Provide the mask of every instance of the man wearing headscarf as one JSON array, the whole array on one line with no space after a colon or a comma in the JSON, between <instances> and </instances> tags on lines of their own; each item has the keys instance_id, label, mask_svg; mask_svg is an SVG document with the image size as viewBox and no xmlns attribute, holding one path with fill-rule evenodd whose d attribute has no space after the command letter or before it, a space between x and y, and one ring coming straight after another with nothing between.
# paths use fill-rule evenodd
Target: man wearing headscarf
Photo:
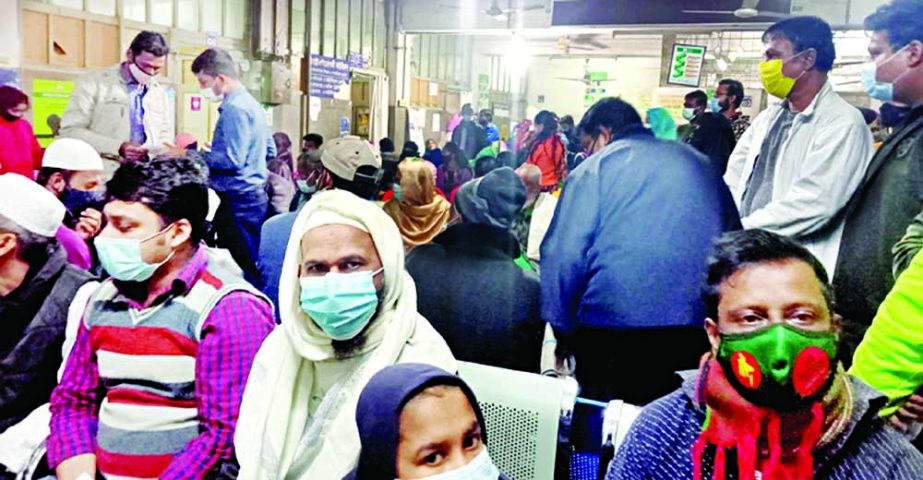
<instances>
[{"instance_id":1,"label":"man wearing headscarf","mask_svg":"<svg viewBox=\"0 0 923 480\"><path fill-rule=\"evenodd\" d=\"M524 371L538 372L544 324L540 319L540 283L536 274L522 270L513 261L521 256L519 244L510 229L526 201L526 188L512 169L504 166L462 186L457 194L455 206L462 218L462 223L450 227L430 244L418 247L408 256L407 269L418 285L421 313L432 321L434 326L461 360Z\"/></svg>"},{"instance_id":2,"label":"man wearing headscarf","mask_svg":"<svg viewBox=\"0 0 923 480\"><path fill-rule=\"evenodd\" d=\"M456 372L456 363L444 340L417 311L416 287L404 268L404 252L399 232L391 219L377 206L348 192L336 190L317 194L298 214L286 251L279 288L281 327L267 338L258 354L246 388L235 438L236 451L241 468L239 478L244 480L289 478L340 479L355 466L361 446L354 416L360 392L374 374L389 365L412 362L429 364Z\"/></svg>"},{"instance_id":3,"label":"man wearing headscarf","mask_svg":"<svg viewBox=\"0 0 923 480\"><path fill-rule=\"evenodd\" d=\"M442 232L451 218L451 204L443 197L435 193L435 168L431 163L417 159L408 159L399 164L399 183L394 184L394 198L384 205L384 210L396 223L403 239L406 252L417 246L429 243Z\"/></svg>"},{"instance_id":4,"label":"man wearing headscarf","mask_svg":"<svg viewBox=\"0 0 923 480\"><path fill-rule=\"evenodd\" d=\"M73 343L80 320L80 311L70 314L68 305L85 303L97 284L90 274L69 264L64 250L55 239L65 214L65 208L52 194L30 179L14 173L0 174L0 319L0 432L0 472L17 474L27 469L32 448L42 443L47 435L50 415L46 405L58 378L59 368Z\"/></svg>"}]
</instances>

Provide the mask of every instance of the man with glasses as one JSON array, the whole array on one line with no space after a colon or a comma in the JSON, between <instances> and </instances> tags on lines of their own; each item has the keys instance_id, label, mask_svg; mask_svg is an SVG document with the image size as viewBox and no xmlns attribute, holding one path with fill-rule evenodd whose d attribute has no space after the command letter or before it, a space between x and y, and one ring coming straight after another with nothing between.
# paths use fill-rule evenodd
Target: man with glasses
<instances>
[{"instance_id":1,"label":"man with glasses","mask_svg":"<svg viewBox=\"0 0 923 480\"><path fill-rule=\"evenodd\" d=\"M106 160L107 177L111 176L120 161L135 161L155 156L165 150L165 144L173 139L174 121L169 108L170 101L165 90L156 80L165 68L169 49L162 34L143 30L135 37L126 53L126 59L118 65L101 71L89 73L77 81L68 106L61 121L61 137L77 138L88 143Z\"/></svg>"},{"instance_id":2,"label":"man with glasses","mask_svg":"<svg viewBox=\"0 0 923 480\"><path fill-rule=\"evenodd\" d=\"M824 21L815 17L794 17L775 23L764 33L765 61L760 64L760 78L767 93L784 101L762 112L739 141L731 157L724 177L738 205L744 227L763 229L797 239L822 262L828 272L834 273L843 227L843 210L858 187L873 155L873 138L860 112L839 96L827 78L836 56L831 27Z\"/></svg>"}]
</instances>

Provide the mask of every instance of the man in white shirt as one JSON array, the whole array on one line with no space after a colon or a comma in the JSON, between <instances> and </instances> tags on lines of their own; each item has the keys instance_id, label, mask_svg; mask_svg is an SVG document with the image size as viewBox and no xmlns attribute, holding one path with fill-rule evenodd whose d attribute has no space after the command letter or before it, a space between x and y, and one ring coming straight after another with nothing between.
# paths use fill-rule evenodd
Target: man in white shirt
<instances>
[{"instance_id":1,"label":"man in white shirt","mask_svg":"<svg viewBox=\"0 0 923 480\"><path fill-rule=\"evenodd\" d=\"M831 27L824 21L815 17L795 17L775 23L764 34L765 60L760 66L760 77L766 92L785 101L762 112L739 141L730 159L725 179L740 210L743 226L748 229L764 229L796 239L820 259L829 274L833 275L843 229L843 209L860 184L874 152L873 139L859 111L835 93L828 77L836 56Z\"/></svg>"}]
</instances>

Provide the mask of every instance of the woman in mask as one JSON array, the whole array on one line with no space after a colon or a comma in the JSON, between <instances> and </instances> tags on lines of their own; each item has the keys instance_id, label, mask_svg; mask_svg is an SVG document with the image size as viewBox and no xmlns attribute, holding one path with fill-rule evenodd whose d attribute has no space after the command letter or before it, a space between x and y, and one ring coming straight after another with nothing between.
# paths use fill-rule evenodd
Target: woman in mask
<instances>
[{"instance_id":1,"label":"woman in mask","mask_svg":"<svg viewBox=\"0 0 923 480\"><path fill-rule=\"evenodd\" d=\"M26 94L13 86L0 86L0 130L0 174L9 173L17 173L34 180L34 172L42 167L43 149L39 144L34 134L32 126L23 118L29 107L29 99Z\"/></svg>"},{"instance_id":2,"label":"woman in mask","mask_svg":"<svg viewBox=\"0 0 923 480\"><path fill-rule=\"evenodd\" d=\"M427 365L408 363L389 367L376 374L362 392L355 415L362 447L357 468L343 480L391 480L395 479L458 480L496 480L504 478L491 460L486 447L486 429L482 413L474 394L462 379L438 368Z\"/></svg>"},{"instance_id":3,"label":"woman in mask","mask_svg":"<svg viewBox=\"0 0 923 480\"><path fill-rule=\"evenodd\" d=\"M449 195L460 186L474 178L474 174L469 165L468 159L465 153L458 145L453 142L449 142L444 146L442 156L443 160L443 164L437 168L436 184L439 189Z\"/></svg>"},{"instance_id":4,"label":"woman in mask","mask_svg":"<svg viewBox=\"0 0 923 480\"><path fill-rule=\"evenodd\" d=\"M384 210L396 223L401 233L405 248L408 252L417 246L429 243L444 230L451 217L451 204L435 192L435 168L431 163L417 159L408 159L401 162L398 167L398 179L394 186L394 197L384 205Z\"/></svg>"},{"instance_id":5,"label":"woman in mask","mask_svg":"<svg viewBox=\"0 0 923 480\"><path fill-rule=\"evenodd\" d=\"M405 269L401 237L393 221L373 203L342 190L318 192L299 212L292 228L279 283L279 306L281 323L263 343L249 375L235 435L235 445L242 479L340 479L356 465L361 446L354 416L361 391L375 373L393 364L414 362L429 364L454 372L457 364L444 340L417 311L416 287Z\"/></svg>"}]
</instances>

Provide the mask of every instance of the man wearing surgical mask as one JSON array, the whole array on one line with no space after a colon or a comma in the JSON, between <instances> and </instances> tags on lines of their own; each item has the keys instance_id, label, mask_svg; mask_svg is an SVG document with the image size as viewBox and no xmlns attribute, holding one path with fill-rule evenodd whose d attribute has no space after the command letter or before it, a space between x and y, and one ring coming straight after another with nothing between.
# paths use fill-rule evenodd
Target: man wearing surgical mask
<instances>
[{"instance_id":1,"label":"man wearing surgical mask","mask_svg":"<svg viewBox=\"0 0 923 480\"><path fill-rule=\"evenodd\" d=\"M318 192L298 214L286 250L279 290L281 325L265 341L258 354L245 391L235 442L236 452L240 465L239 479L276 478L339 479L351 471L359 458L360 442L354 416L361 391L373 375L387 366L409 362L429 364L454 373L457 364L444 340L418 312L415 284L405 269L402 237L392 219L373 203L342 190Z\"/></svg>"},{"instance_id":2,"label":"man wearing surgical mask","mask_svg":"<svg viewBox=\"0 0 923 480\"><path fill-rule=\"evenodd\" d=\"M837 94L828 78L836 56L832 32L829 24L817 17L793 17L774 24L764 33L765 57L759 68L760 78L767 93L783 101L759 114L741 138L730 158L725 178L739 208L744 227L764 229L799 240L821 261L829 272L834 272L843 228L843 211L859 185L873 154L873 138L860 112Z\"/></svg>"},{"instance_id":3,"label":"man wearing surgical mask","mask_svg":"<svg viewBox=\"0 0 923 480\"><path fill-rule=\"evenodd\" d=\"M88 143L106 159L106 177L110 177L120 162L142 160L162 153L173 138L175 127L168 97L158 78L166 65L169 49L163 36L157 32L142 31L135 37L126 53L126 60L119 65L85 75L76 82L69 104L61 121L61 137L79 139Z\"/></svg>"},{"instance_id":4,"label":"man wearing surgical mask","mask_svg":"<svg viewBox=\"0 0 923 480\"><path fill-rule=\"evenodd\" d=\"M257 350L274 325L271 303L237 274L212 261L203 243L208 209L207 170L200 160L190 157L160 157L150 161L128 163L119 168L107 184L106 225L94 242L102 266L111 278L96 291L83 314L76 341L60 383L52 395L48 463L60 480L103 477L142 478L212 478L232 461L232 441L245 382Z\"/></svg>"},{"instance_id":5,"label":"man wearing surgical mask","mask_svg":"<svg viewBox=\"0 0 923 480\"><path fill-rule=\"evenodd\" d=\"M706 307L705 328L712 348L697 370L679 373L685 379L681 388L646 408L635 422L610 466L606 480L762 479L767 480L907 480L923 478L923 456L876 415L885 403L883 395L858 379L846 374L837 360L841 318L835 314L832 291L822 264L809 251L791 240L761 229L729 233L718 240L709 258L702 297Z\"/></svg>"},{"instance_id":6,"label":"man wearing surgical mask","mask_svg":"<svg viewBox=\"0 0 923 480\"><path fill-rule=\"evenodd\" d=\"M200 54L193 62L191 68L198 81L203 96L210 101L221 103L210 151L202 153L209 168L210 186L221 197L221 206L216 215L214 224L218 237L218 246L228 250L243 270L247 279L255 284L260 284L260 276L256 266L262 224L268 213L269 199L265 190L268 174L266 157L267 143L272 141L264 112L259 103L241 83L237 64L228 52L214 47Z\"/></svg>"},{"instance_id":7,"label":"man wearing surgical mask","mask_svg":"<svg viewBox=\"0 0 923 480\"><path fill-rule=\"evenodd\" d=\"M923 24L905 20L923 16L923 3L919 0L898 0L882 7L865 20L866 29L871 32L869 46L870 61L864 67L863 82L865 89L870 96L885 103L881 106L882 120L890 109L900 109L895 103L909 107L909 116L898 124L878 150L863 178L862 185L848 207L836 273L833 279L840 312L844 315L849 353L854 349L863 336L895 282L896 274L913 258L923 240L918 227L910 224L923 225L923 219L913 222L923 203L923 80ZM901 237L909 231L909 235L902 242ZM893 268L895 262L902 267Z\"/></svg>"}]
</instances>

